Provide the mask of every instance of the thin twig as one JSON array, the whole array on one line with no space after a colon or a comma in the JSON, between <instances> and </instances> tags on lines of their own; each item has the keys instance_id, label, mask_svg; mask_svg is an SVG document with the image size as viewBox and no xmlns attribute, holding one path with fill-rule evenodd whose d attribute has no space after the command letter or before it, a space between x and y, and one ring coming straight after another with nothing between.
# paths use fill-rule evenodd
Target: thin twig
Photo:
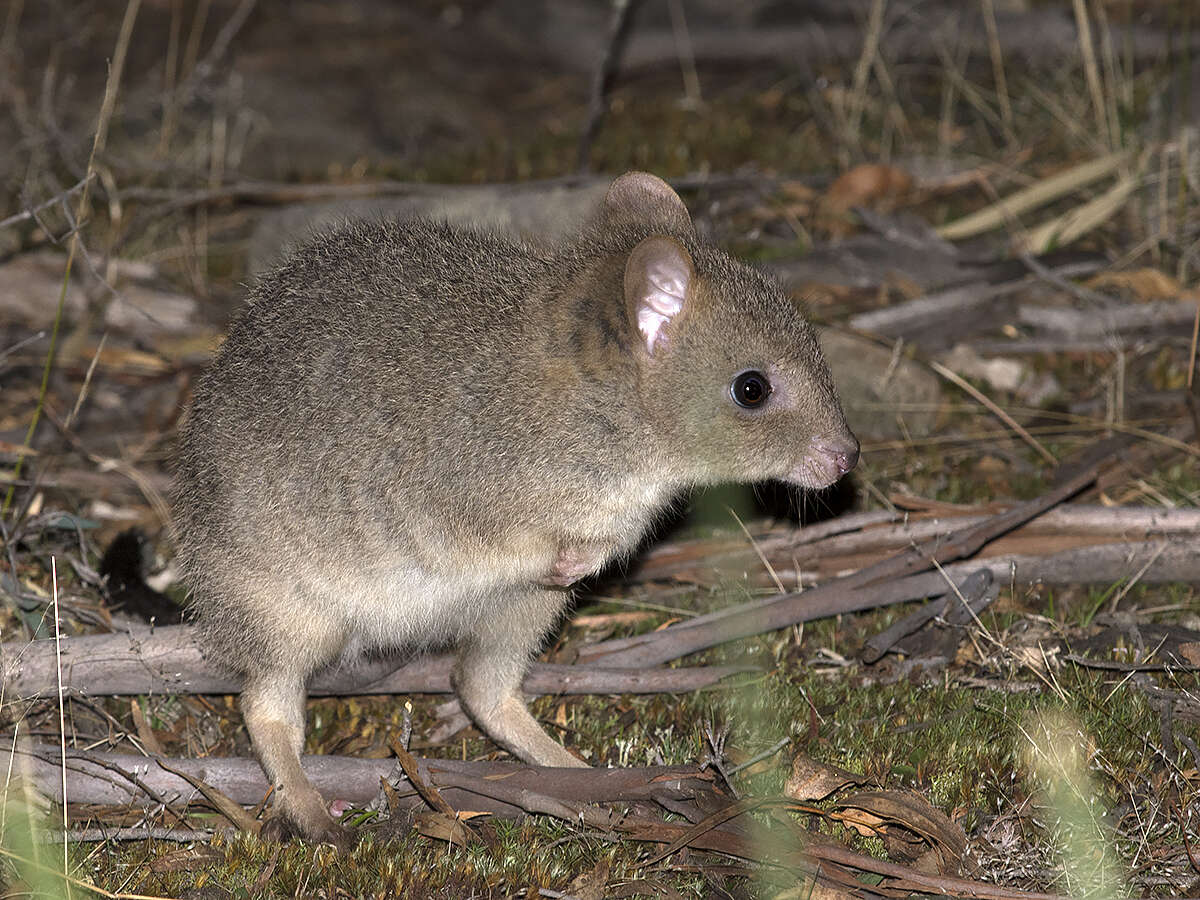
<instances>
[{"instance_id":1,"label":"thin twig","mask_svg":"<svg viewBox=\"0 0 1200 900\"><path fill-rule=\"evenodd\" d=\"M160 756L154 759L159 766L168 772L186 781L206 798L211 805L233 825L241 830L257 834L261 827L261 822L257 820L224 793L201 779L195 777L190 774L167 763Z\"/></svg>"},{"instance_id":2,"label":"thin twig","mask_svg":"<svg viewBox=\"0 0 1200 900\"><path fill-rule=\"evenodd\" d=\"M1009 427L1047 462L1051 465L1058 465L1058 459L1022 426L997 404L959 375L935 360L930 360L929 365L937 373L953 383L983 405Z\"/></svg>"},{"instance_id":3,"label":"thin twig","mask_svg":"<svg viewBox=\"0 0 1200 900\"><path fill-rule=\"evenodd\" d=\"M86 398L93 375L107 339L107 330L101 337L96 350L90 362L74 406L64 423L64 428L69 431Z\"/></svg>"},{"instance_id":4,"label":"thin twig","mask_svg":"<svg viewBox=\"0 0 1200 900\"><path fill-rule=\"evenodd\" d=\"M42 330L20 341L3 351L0 351L0 361L29 344L41 339L46 336L46 331Z\"/></svg>"},{"instance_id":5,"label":"thin twig","mask_svg":"<svg viewBox=\"0 0 1200 900\"><path fill-rule=\"evenodd\" d=\"M12 215L0 221L0 229L35 217L39 213L66 200L84 188L88 181L95 176L95 172L89 172L72 186L51 198L39 204Z\"/></svg>"}]
</instances>

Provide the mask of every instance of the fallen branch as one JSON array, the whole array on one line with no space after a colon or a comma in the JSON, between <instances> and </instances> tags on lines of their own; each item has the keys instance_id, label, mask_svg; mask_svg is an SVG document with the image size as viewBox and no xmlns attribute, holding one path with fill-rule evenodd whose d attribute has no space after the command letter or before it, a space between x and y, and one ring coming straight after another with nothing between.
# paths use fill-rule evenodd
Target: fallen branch
<instances>
[{"instance_id":1,"label":"fallen branch","mask_svg":"<svg viewBox=\"0 0 1200 900\"><path fill-rule=\"evenodd\" d=\"M464 761L417 758L413 760L422 781L435 787L452 808L487 811L504 817L520 814L520 806L505 799L509 794L479 793L478 785L504 784L514 795L535 790L582 804L609 802L649 802L674 805L705 795L710 803L724 797L712 774L692 766L629 768L545 768L509 762ZM267 794L269 786L256 759L236 757L178 758L163 760L168 770L155 758L115 753L85 753L67 750L67 798L72 803L119 806L155 803L184 804L202 796L190 779L202 782L243 807L258 805ZM366 805L378 795L380 779L391 776L395 761L331 756L304 756L302 762L306 775L327 801L341 800L352 805ZM56 802L62 802L60 759L58 748L41 746L16 754L13 772L29 779L39 792ZM426 809L426 800L402 782L396 794L402 808ZM8 770L10 753L0 751L0 768Z\"/></svg>"},{"instance_id":2,"label":"fallen branch","mask_svg":"<svg viewBox=\"0 0 1200 900\"><path fill-rule=\"evenodd\" d=\"M666 844L673 848L688 846L719 852L751 860L762 860L770 855L783 865L814 874L814 861L833 863L885 876L896 881L898 886L956 896L992 900L1065 900L1058 895L1021 891L959 877L925 873L913 868L877 859L834 844L823 836L792 826L795 849L772 847L775 853L766 850L761 838L724 820L720 810L700 824L681 825L633 815L614 816L606 811L563 802L542 792L518 788L510 782L460 778L463 787L483 797L502 800L529 813L549 815L566 821L619 832L630 839ZM798 805L793 801L760 797L737 806L736 815L769 804L787 807Z\"/></svg>"},{"instance_id":3,"label":"fallen branch","mask_svg":"<svg viewBox=\"0 0 1200 900\"><path fill-rule=\"evenodd\" d=\"M897 580L889 584L860 587L843 583L842 579L799 593L788 593L732 607L686 621L649 634L606 641L581 649L580 660L588 663L603 659L605 664L624 664L631 660L670 660L726 642L837 614L859 611L929 597L941 596L950 590L950 584L941 573L926 573Z\"/></svg>"},{"instance_id":4,"label":"fallen branch","mask_svg":"<svg viewBox=\"0 0 1200 900\"><path fill-rule=\"evenodd\" d=\"M917 542L945 539L956 530L981 524L989 518L974 508L940 506L909 513L879 511L834 519L811 527L770 529L753 533L753 548L741 536L678 542L656 546L645 557L631 577L639 581L675 578L691 580L708 571L746 570L756 566L761 552L779 575L800 567L806 575L831 575L875 562L880 555L908 547ZM1037 518L988 543L980 552L980 559L1011 556L1035 550L1056 552L1077 547L1178 537L1200 538L1200 509L1170 509L1150 507L1110 507L1074 504L1050 509Z\"/></svg>"},{"instance_id":5,"label":"fallen branch","mask_svg":"<svg viewBox=\"0 0 1200 900\"><path fill-rule=\"evenodd\" d=\"M1021 323L1058 336L1064 336L1076 341L1091 339L1102 339L1111 341L1114 335L1130 338L1148 332L1163 332L1179 334L1180 330L1191 325L1195 316L1197 305L1194 300L1159 300L1140 303L1082 310L1071 308L1053 308L1025 305L1017 307L1017 318Z\"/></svg>"},{"instance_id":6,"label":"fallen branch","mask_svg":"<svg viewBox=\"0 0 1200 900\"><path fill-rule=\"evenodd\" d=\"M103 843L111 841L140 841L153 840L186 843L198 842L207 843L213 835L214 831L171 827L152 827L138 826L105 828L95 827L65 831L49 831L38 836L40 843L61 845L64 840L75 843Z\"/></svg>"},{"instance_id":7,"label":"fallen branch","mask_svg":"<svg viewBox=\"0 0 1200 900\"><path fill-rule=\"evenodd\" d=\"M124 633L63 638L62 647L62 685L67 692L96 696L153 694L238 694L241 683L217 670L202 655L190 625L141 628ZM686 693L707 687L745 668L723 667L676 669L591 667L535 663L523 684L529 694L555 694ZM361 695L451 692L452 658L446 654L416 659L398 667L395 659L380 658L356 667L318 673L308 690L310 695ZM57 670L53 640L0 644L0 667L3 673L2 690L7 698L33 699L57 696Z\"/></svg>"},{"instance_id":8,"label":"fallen branch","mask_svg":"<svg viewBox=\"0 0 1200 900\"><path fill-rule=\"evenodd\" d=\"M1146 567L1139 580L1143 583L1200 583L1200 560L1194 535L1155 542L1138 541L1083 547L1047 555L1013 555L975 559L943 566L941 572L912 576L890 584L859 588L844 586L841 579L798 593L784 594L688 620L650 634L601 642L580 653L581 660L609 665L660 664L723 642L827 616L922 598L936 598L945 594L951 581L958 583L981 569L1001 583L1072 585L1116 582ZM776 574L785 579L792 573L780 569ZM701 633L690 634L701 625L709 626Z\"/></svg>"},{"instance_id":9,"label":"fallen branch","mask_svg":"<svg viewBox=\"0 0 1200 900\"><path fill-rule=\"evenodd\" d=\"M729 813L718 811L687 825L635 813L611 811L595 804L695 800L703 796L710 810L714 802L727 808L731 803L708 774L691 767L655 767L640 769L553 769L512 764L436 760L416 760L422 778L436 787L453 808L507 815L540 814L676 849L688 846L754 860L764 859L764 845L754 834L730 820L763 805L795 807L795 801L765 798L738 805ZM985 900L1062 900L1057 895L1019 891L957 877L925 873L841 847L792 823L789 827L795 839L790 847L774 848L778 863L809 873L817 871L816 861L883 875L904 887ZM68 755L68 796L72 802L112 805L144 802L147 798L129 787L133 780L152 781L160 794L190 799L195 788L147 758L118 754ZM305 772L324 797L363 802L374 796L379 781L391 768L391 761L330 757L304 757ZM240 758L170 759L169 768L188 772L248 806L266 794L266 781L256 761ZM16 769L32 779L39 790L61 803L57 750L41 748L30 754L18 754ZM421 808L425 802L416 792L396 793L402 808ZM117 784L109 772L123 768L130 771L131 779ZM0 766L8 767L7 755L0 752Z\"/></svg>"},{"instance_id":10,"label":"fallen branch","mask_svg":"<svg viewBox=\"0 0 1200 900\"><path fill-rule=\"evenodd\" d=\"M603 642L584 649L580 654L580 661L593 662L602 659L607 666L655 665L735 639L774 630L826 615L863 609L880 604L876 598L894 596L901 584L878 584L899 579L909 590L907 599L944 594L948 587L941 571L910 581L905 577L975 554L982 546L1084 489L1095 480L1096 471L1093 467L1036 499L1025 502L943 539L931 540L854 573L800 593L783 594L768 601L750 603L674 625L647 635ZM911 595L917 589L927 592Z\"/></svg>"},{"instance_id":11,"label":"fallen branch","mask_svg":"<svg viewBox=\"0 0 1200 900\"><path fill-rule=\"evenodd\" d=\"M899 619L890 627L867 640L860 656L863 661L869 664L875 662L904 639L914 634L935 618L942 618L952 625L962 625L968 618L975 617L994 600L998 592L993 586L996 580L988 569L981 569L973 573L960 585L958 593L948 594L942 599L931 601L912 613Z\"/></svg>"}]
</instances>

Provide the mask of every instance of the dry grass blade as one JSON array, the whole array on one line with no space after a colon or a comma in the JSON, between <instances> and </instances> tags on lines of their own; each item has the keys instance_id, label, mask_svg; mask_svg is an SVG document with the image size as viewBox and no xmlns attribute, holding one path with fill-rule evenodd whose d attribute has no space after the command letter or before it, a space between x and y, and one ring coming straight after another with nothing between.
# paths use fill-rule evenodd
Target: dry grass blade
<instances>
[{"instance_id":1,"label":"dry grass blade","mask_svg":"<svg viewBox=\"0 0 1200 900\"><path fill-rule=\"evenodd\" d=\"M17 854L0 846L0 855L19 863L22 865L63 880L67 884L81 888L91 893L97 894L109 900L173 900L161 895L151 895L115 892L108 891L98 886L73 877L65 876L60 872Z\"/></svg>"},{"instance_id":2,"label":"dry grass blade","mask_svg":"<svg viewBox=\"0 0 1200 900\"><path fill-rule=\"evenodd\" d=\"M51 556L52 585L52 598L54 617L54 628L57 680L60 751L61 795L63 800L62 809L62 821L64 834L68 831L67 796L66 742L65 729L65 708L62 673L61 650L61 627L58 586L56 558ZM70 871L68 842L64 836L63 843L63 878L69 878ZM70 896L69 881L66 894Z\"/></svg>"},{"instance_id":3,"label":"dry grass blade","mask_svg":"<svg viewBox=\"0 0 1200 900\"><path fill-rule=\"evenodd\" d=\"M1025 236L1017 240L1017 251L1037 255L1068 245L1083 235L1107 221L1122 210L1137 186L1138 180L1129 174L1121 178L1106 192L1082 205L1050 220L1033 229Z\"/></svg>"},{"instance_id":4,"label":"dry grass blade","mask_svg":"<svg viewBox=\"0 0 1200 900\"><path fill-rule=\"evenodd\" d=\"M1015 137L1012 130L1013 116L1005 73L1002 50L1000 45L995 15L994 0L982 0L982 4L989 52L992 64L994 82L1000 108L1001 118L1005 128L1005 138L1012 143Z\"/></svg>"},{"instance_id":5,"label":"dry grass blade","mask_svg":"<svg viewBox=\"0 0 1200 900\"><path fill-rule=\"evenodd\" d=\"M1022 214L1045 205L1067 194L1112 174L1130 157L1127 152L1118 152L1077 166L1049 177L1016 192L974 213L937 228L937 234L948 240L965 239L1004 226Z\"/></svg>"},{"instance_id":6,"label":"dry grass blade","mask_svg":"<svg viewBox=\"0 0 1200 900\"><path fill-rule=\"evenodd\" d=\"M1084 0L1073 0L1073 6L1079 39L1080 50L1084 65L1084 69L1097 126L1098 134L1107 139L1110 133L1106 105L1097 62L1089 18Z\"/></svg>"},{"instance_id":7,"label":"dry grass blade","mask_svg":"<svg viewBox=\"0 0 1200 900\"><path fill-rule=\"evenodd\" d=\"M869 75L878 52L879 44L882 33L886 0L873 0L864 32L863 46L853 74L852 102L847 124L847 138L852 139L857 145L860 141L859 134L862 114L866 105L866 91Z\"/></svg>"},{"instance_id":8,"label":"dry grass blade","mask_svg":"<svg viewBox=\"0 0 1200 900\"><path fill-rule=\"evenodd\" d=\"M934 371L957 386L983 405L996 416L1047 462L1052 465L1057 465L1058 461L1039 441L997 404L956 373L936 361L930 360L929 365Z\"/></svg>"},{"instance_id":9,"label":"dry grass blade","mask_svg":"<svg viewBox=\"0 0 1200 900\"><path fill-rule=\"evenodd\" d=\"M786 589L760 546L742 520L732 508L727 509L745 535L751 546L771 578L780 595L786 593Z\"/></svg>"},{"instance_id":10,"label":"dry grass blade","mask_svg":"<svg viewBox=\"0 0 1200 900\"><path fill-rule=\"evenodd\" d=\"M1189 361L1187 369L1186 384L1187 388L1190 392L1193 386L1197 359L1197 350L1198 338L1200 338L1200 302L1198 302L1194 319L1189 352Z\"/></svg>"}]
</instances>

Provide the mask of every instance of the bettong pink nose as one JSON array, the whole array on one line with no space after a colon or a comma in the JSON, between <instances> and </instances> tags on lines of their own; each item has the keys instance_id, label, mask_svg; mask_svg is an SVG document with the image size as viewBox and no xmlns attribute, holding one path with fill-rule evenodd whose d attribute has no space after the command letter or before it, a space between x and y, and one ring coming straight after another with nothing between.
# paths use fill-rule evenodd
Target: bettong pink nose
<instances>
[{"instance_id":1,"label":"bettong pink nose","mask_svg":"<svg viewBox=\"0 0 1200 900\"><path fill-rule=\"evenodd\" d=\"M856 438L848 435L848 439L834 442L816 444L815 449L826 455L835 462L840 475L844 475L853 469L859 461L860 455L860 445Z\"/></svg>"}]
</instances>

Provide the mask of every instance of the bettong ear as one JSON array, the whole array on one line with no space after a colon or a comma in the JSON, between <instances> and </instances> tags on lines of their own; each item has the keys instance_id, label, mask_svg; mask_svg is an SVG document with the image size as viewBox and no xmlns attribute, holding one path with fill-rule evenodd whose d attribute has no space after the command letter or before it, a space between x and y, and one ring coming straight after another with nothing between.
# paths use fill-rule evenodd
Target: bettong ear
<instances>
[{"instance_id":1,"label":"bettong ear","mask_svg":"<svg viewBox=\"0 0 1200 900\"><path fill-rule=\"evenodd\" d=\"M642 241L631 252L626 264L624 286L627 310L642 339L645 350L651 356L658 354L669 341L671 326L685 307L689 288L694 277L693 263L688 253L681 244L669 237L653 236Z\"/></svg>"},{"instance_id":2,"label":"bettong ear","mask_svg":"<svg viewBox=\"0 0 1200 900\"><path fill-rule=\"evenodd\" d=\"M603 211L609 216L646 223L674 233L694 234L694 227L686 206L675 191L663 180L649 173L634 171L625 174L616 179L608 189L603 202Z\"/></svg>"}]
</instances>

